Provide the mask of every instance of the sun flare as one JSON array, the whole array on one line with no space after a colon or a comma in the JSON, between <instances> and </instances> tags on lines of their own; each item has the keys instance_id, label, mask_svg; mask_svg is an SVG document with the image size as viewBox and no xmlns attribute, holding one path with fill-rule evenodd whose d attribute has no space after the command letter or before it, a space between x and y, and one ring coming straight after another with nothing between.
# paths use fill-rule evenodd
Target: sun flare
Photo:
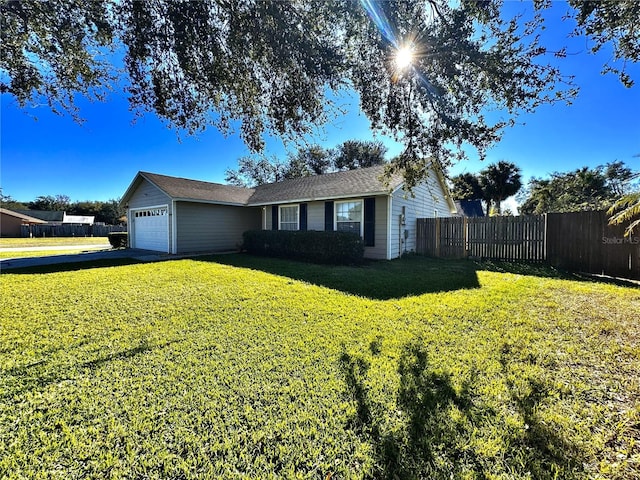
<instances>
[{"instance_id":1,"label":"sun flare","mask_svg":"<svg viewBox=\"0 0 640 480\"><path fill-rule=\"evenodd\" d=\"M395 58L396 67L400 70L406 69L413 63L414 59L414 49L410 46L406 46L400 48L396 51Z\"/></svg>"}]
</instances>

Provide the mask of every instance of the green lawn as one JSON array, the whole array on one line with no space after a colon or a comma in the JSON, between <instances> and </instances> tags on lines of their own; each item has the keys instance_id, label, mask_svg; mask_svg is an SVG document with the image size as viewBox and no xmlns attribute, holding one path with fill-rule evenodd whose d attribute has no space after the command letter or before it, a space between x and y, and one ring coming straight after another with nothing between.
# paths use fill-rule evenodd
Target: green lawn
<instances>
[{"instance_id":1,"label":"green lawn","mask_svg":"<svg viewBox=\"0 0 640 480\"><path fill-rule=\"evenodd\" d=\"M56 246L92 245L109 245L108 237L46 237L44 238L0 238L0 248L15 247L33 247Z\"/></svg>"},{"instance_id":2,"label":"green lawn","mask_svg":"<svg viewBox=\"0 0 640 480\"><path fill-rule=\"evenodd\" d=\"M151 263L92 268L87 264L49 273L3 273L0 282L0 478L421 478L554 479L581 478L640 479L640 288L565 278L545 269L506 269L502 266L412 258L357 267L327 267L234 255Z\"/></svg>"}]
</instances>

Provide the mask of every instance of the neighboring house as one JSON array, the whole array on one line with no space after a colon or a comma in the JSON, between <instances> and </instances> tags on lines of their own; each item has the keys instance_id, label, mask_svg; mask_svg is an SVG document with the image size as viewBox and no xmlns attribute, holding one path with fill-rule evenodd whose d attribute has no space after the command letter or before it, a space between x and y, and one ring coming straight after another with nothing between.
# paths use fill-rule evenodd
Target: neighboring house
<instances>
[{"instance_id":1,"label":"neighboring house","mask_svg":"<svg viewBox=\"0 0 640 480\"><path fill-rule=\"evenodd\" d=\"M298 230L329 230L354 231L364 239L366 258L391 259L415 250L417 218L453 215L456 211L441 175L431 170L427 180L413 189L412 193L404 191L402 177L393 177L387 187L381 180L384 166L293 179L249 188L217 184L144 172L139 171L120 201L127 211L131 247L174 253L234 250L242 244L242 232L253 229Z\"/></svg>"},{"instance_id":2,"label":"neighboring house","mask_svg":"<svg viewBox=\"0 0 640 480\"><path fill-rule=\"evenodd\" d=\"M485 215L481 200L454 200L457 212L457 216L466 217L484 217Z\"/></svg>"},{"instance_id":3,"label":"neighboring house","mask_svg":"<svg viewBox=\"0 0 640 480\"><path fill-rule=\"evenodd\" d=\"M22 226L24 225L28 226L41 224L45 224L46 222L37 218L14 211L8 210L0 207L0 236L5 237L21 237Z\"/></svg>"},{"instance_id":4,"label":"neighboring house","mask_svg":"<svg viewBox=\"0 0 640 480\"><path fill-rule=\"evenodd\" d=\"M62 224L65 212L61 211L35 210L18 210L19 213L33 217L43 221L47 224L51 225L55 225Z\"/></svg>"},{"instance_id":5,"label":"neighboring house","mask_svg":"<svg viewBox=\"0 0 640 480\"><path fill-rule=\"evenodd\" d=\"M21 210L18 212L41 220L48 225L94 225L95 216L81 215L67 215L65 211L28 210Z\"/></svg>"},{"instance_id":6,"label":"neighboring house","mask_svg":"<svg viewBox=\"0 0 640 480\"><path fill-rule=\"evenodd\" d=\"M86 225L93 225L94 223L95 216L81 215L67 215L66 212L63 212L63 217L62 224Z\"/></svg>"}]
</instances>

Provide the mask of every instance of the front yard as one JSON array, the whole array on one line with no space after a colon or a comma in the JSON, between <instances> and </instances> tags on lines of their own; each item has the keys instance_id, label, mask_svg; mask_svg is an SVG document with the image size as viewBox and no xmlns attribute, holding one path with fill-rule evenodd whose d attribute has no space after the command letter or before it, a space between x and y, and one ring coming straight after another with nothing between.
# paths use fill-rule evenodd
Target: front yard
<instances>
[{"instance_id":1,"label":"front yard","mask_svg":"<svg viewBox=\"0 0 640 480\"><path fill-rule=\"evenodd\" d=\"M640 479L640 289L559 277L544 269L523 269L509 273L491 265L412 258L357 267L327 267L234 255L171 261L43 273L3 273L0 278L0 478L478 478L503 479L601 478Z\"/></svg>"}]
</instances>

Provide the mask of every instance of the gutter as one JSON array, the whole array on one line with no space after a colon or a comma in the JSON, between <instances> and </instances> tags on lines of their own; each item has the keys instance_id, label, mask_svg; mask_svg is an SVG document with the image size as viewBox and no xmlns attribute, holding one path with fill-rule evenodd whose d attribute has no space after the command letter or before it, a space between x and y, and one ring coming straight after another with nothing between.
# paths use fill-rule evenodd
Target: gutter
<instances>
[{"instance_id":1,"label":"gutter","mask_svg":"<svg viewBox=\"0 0 640 480\"><path fill-rule=\"evenodd\" d=\"M276 199L268 201L256 202L250 202L244 205L251 207L266 206L275 204L292 203L304 203L316 201L338 200L348 198L360 198L374 196L386 196L391 195L392 192L388 190L384 190L384 191L357 193L316 197L305 197L294 199Z\"/></svg>"}]
</instances>

